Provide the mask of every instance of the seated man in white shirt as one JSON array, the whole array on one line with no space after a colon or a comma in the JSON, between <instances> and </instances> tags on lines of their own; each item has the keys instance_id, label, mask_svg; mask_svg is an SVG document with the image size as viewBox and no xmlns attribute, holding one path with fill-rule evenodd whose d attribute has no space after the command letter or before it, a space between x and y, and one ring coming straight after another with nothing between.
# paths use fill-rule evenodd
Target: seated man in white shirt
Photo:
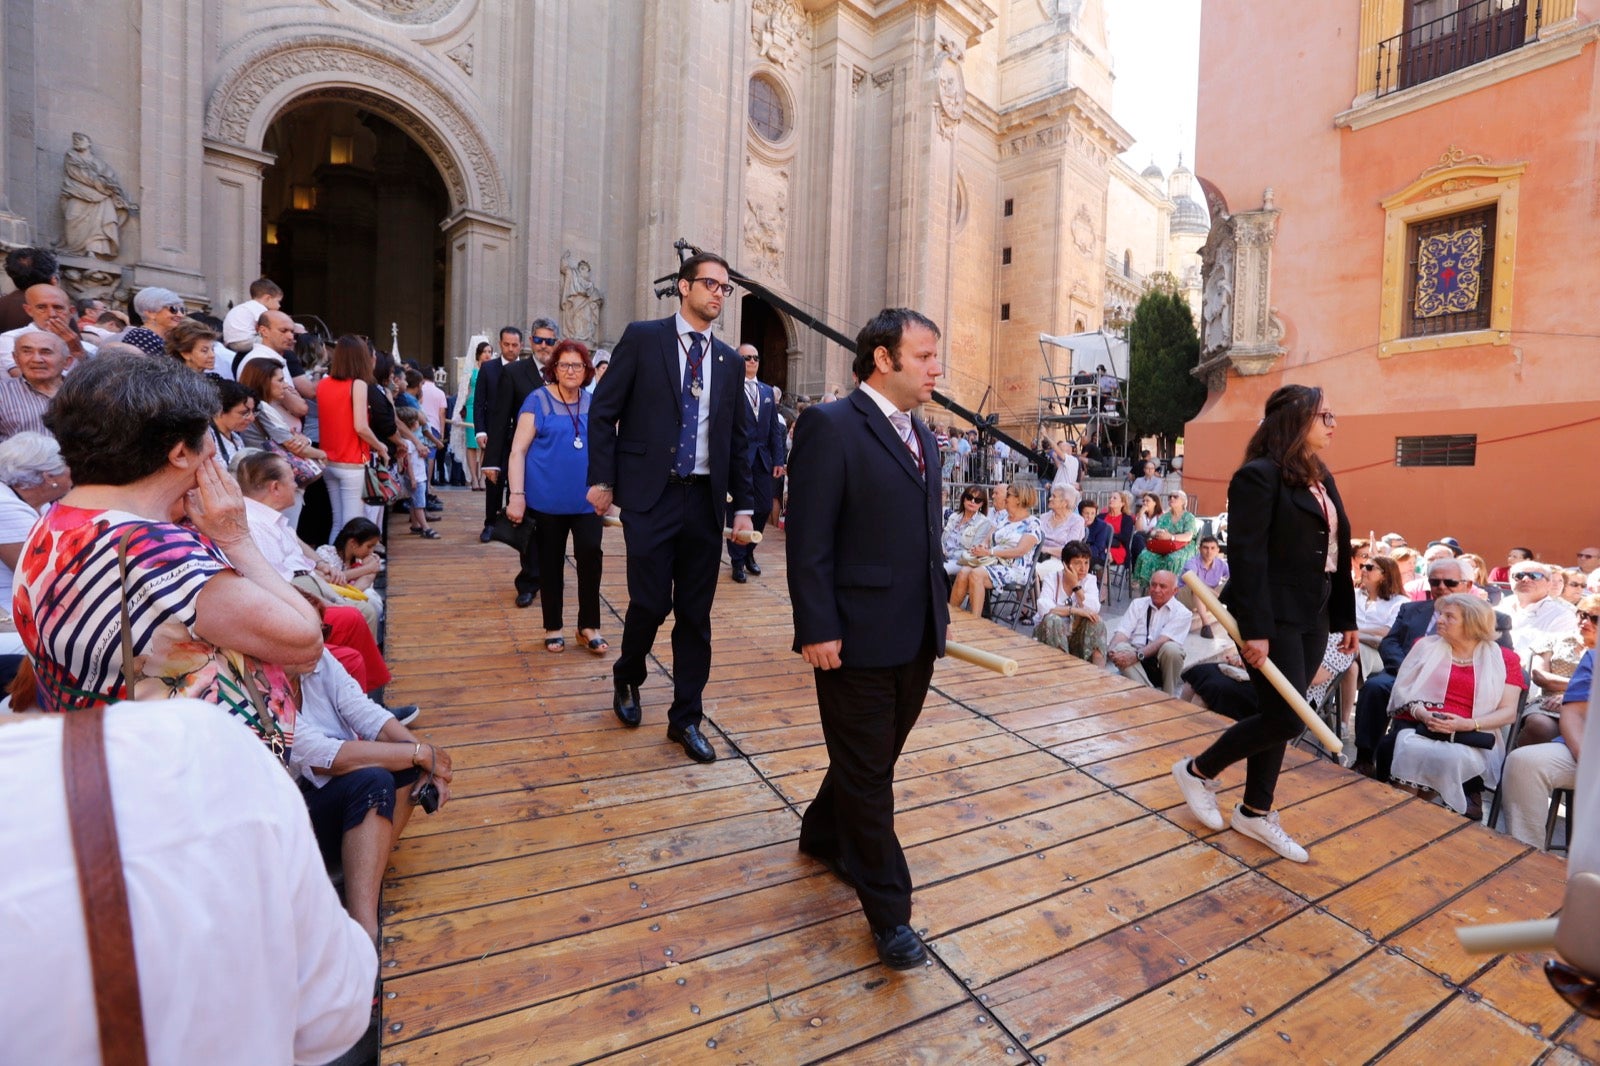
<instances>
[{"instance_id":1,"label":"seated man in white shirt","mask_svg":"<svg viewBox=\"0 0 1600 1066\"><path fill-rule=\"evenodd\" d=\"M1171 571L1157 570L1149 579L1147 596L1134 599L1110 642L1109 658L1113 666L1125 676L1163 690L1174 697L1182 686L1181 676L1184 666L1184 643L1191 625L1192 613L1175 598L1177 579Z\"/></svg>"},{"instance_id":2,"label":"seated man in white shirt","mask_svg":"<svg viewBox=\"0 0 1600 1066\"><path fill-rule=\"evenodd\" d=\"M116 704L104 716L105 751L115 823L130 912L148 1059L153 1063L328 1062L357 1042L368 1028L378 959L370 936L342 910L309 828L302 799L276 759L250 730L212 704L192 699ZM5 1061L20 1063L94 1063L101 1062L91 965L62 769L66 714L0 715L0 773L12 791L0 809L0 835L9 849L0 884L7 966L0 967L0 1021Z\"/></svg>"},{"instance_id":3,"label":"seated man in white shirt","mask_svg":"<svg viewBox=\"0 0 1600 1066\"><path fill-rule=\"evenodd\" d=\"M237 353L248 352L256 343L258 321L263 312L280 310L283 294L282 289L269 278L261 277L250 284L249 291L250 299L231 308L223 320L222 343L231 351Z\"/></svg>"},{"instance_id":4,"label":"seated man in white shirt","mask_svg":"<svg viewBox=\"0 0 1600 1066\"><path fill-rule=\"evenodd\" d=\"M1551 637L1578 633L1578 618L1572 604L1551 595L1551 569L1546 564L1531 560L1520 560L1510 569L1510 577L1515 596L1515 604L1510 607L1512 646L1525 662L1534 646L1548 643Z\"/></svg>"}]
</instances>

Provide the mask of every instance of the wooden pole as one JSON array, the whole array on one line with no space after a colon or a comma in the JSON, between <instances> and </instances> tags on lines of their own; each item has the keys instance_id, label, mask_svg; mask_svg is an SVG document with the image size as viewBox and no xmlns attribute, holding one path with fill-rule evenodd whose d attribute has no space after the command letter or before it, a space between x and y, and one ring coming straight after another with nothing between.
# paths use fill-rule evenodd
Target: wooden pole
<instances>
[{"instance_id":1,"label":"wooden pole","mask_svg":"<svg viewBox=\"0 0 1600 1066\"><path fill-rule=\"evenodd\" d=\"M1018 663L1013 659L999 655L968 645L946 640L945 650L949 656L993 671L1008 677L1015 675L1018 669Z\"/></svg>"},{"instance_id":2,"label":"wooden pole","mask_svg":"<svg viewBox=\"0 0 1600 1066\"><path fill-rule=\"evenodd\" d=\"M760 531L750 530L736 533L730 528L724 528L723 533L723 538L735 540L741 543L758 544L762 542L764 536ZM622 528L623 523L619 516L606 515L602 520L604 527Z\"/></svg>"},{"instance_id":3,"label":"wooden pole","mask_svg":"<svg viewBox=\"0 0 1600 1066\"><path fill-rule=\"evenodd\" d=\"M1342 743L1310 706L1270 659L1265 659L1258 669L1281 695L1311 731L1326 750L1335 755L1342 751ZM1230 636L1242 650L1245 642L1240 634L1236 620L1206 584L1193 572L1183 574L1184 581L1198 601L1202 603L1223 626Z\"/></svg>"},{"instance_id":4,"label":"wooden pole","mask_svg":"<svg viewBox=\"0 0 1600 1066\"><path fill-rule=\"evenodd\" d=\"M1510 952L1554 950L1558 919L1541 920L1458 927L1456 932L1463 950L1471 954L1500 954Z\"/></svg>"}]
</instances>

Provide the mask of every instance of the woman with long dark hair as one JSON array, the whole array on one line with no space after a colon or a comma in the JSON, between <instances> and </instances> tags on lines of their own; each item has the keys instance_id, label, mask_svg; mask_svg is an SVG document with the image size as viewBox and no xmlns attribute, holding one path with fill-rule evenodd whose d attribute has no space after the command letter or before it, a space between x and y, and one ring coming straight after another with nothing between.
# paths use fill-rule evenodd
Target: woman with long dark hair
<instances>
[{"instance_id":1,"label":"woman with long dark hair","mask_svg":"<svg viewBox=\"0 0 1600 1066\"><path fill-rule=\"evenodd\" d=\"M1224 828L1215 797L1220 773L1235 762L1247 761L1244 795L1230 825L1291 861L1305 862L1308 854L1280 825L1272 803L1287 743L1301 732L1304 724L1259 669L1269 656L1292 686L1303 695L1324 655L1330 631L1343 633L1338 650L1353 655L1358 647L1353 586L1349 580L1350 526L1333 479L1319 455L1331 442L1336 421L1319 388L1288 384L1274 391L1228 490L1230 579L1221 596L1236 618L1244 644L1241 651L1257 695L1257 712L1235 723L1198 757L1180 759L1171 770L1193 815L1210 829Z\"/></svg>"},{"instance_id":2,"label":"woman with long dark hair","mask_svg":"<svg viewBox=\"0 0 1600 1066\"><path fill-rule=\"evenodd\" d=\"M386 463L389 451L369 423L369 392L373 389L374 356L366 342L352 335L340 336L334 347L329 372L318 384L317 393L322 447L329 458L324 470L332 509L329 544L350 521L364 515L365 466L374 452Z\"/></svg>"}]
</instances>

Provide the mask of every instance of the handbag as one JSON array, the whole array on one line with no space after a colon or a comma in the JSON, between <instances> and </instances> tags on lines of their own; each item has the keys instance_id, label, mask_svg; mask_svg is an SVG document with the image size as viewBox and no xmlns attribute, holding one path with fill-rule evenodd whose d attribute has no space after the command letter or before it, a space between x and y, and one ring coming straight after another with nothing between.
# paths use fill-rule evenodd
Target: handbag
<instances>
[{"instance_id":1,"label":"handbag","mask_svg":"<svg viewBox=\"0 0 1600 1066\"><path fill-rule=\"evenodd\" d=\"M296 487L303 489L323 476L323 465L316 460L304 458L296 455L279 442L272 441L271 448L286 461L291 469Z\"/></svg>"},{"instance_id":2,"label":"handbag","mask_svg":"<svg viewBox=\"0 0 1600 1066\"><path fill-rule=\"evenodd\" d=\"M363 502L372 506L386 506L400 497L400 489L392 473L374 456L365 467L365 477L363 495Z\"/></svg>"},{"instance_id":3,"label":"handbag","mask_svg":"<svg viewBox=\"0 0 1600 1066\"><path fill-rule=\"evenodd\" d=\"M521 554L526 553L531 542L534 532L534 520L531 514L525 514L521 523L513 523L503 510L497 517L491 529L491 540L513 547Z\"/></svg>"},{"instance_id":4,"label":"handbag","mask_svg":"<svg viewBox=\"0 0 1600 1066\"><path fill-rule=\"evenodd\" d=\"M1495 735L1489 731L1480 730L1449 732L1439 732L1426 728L1415 716L1417 709L1436 711L1442 710L1442 705L1430 704L1423 701L1414 701L1390 710L1390 717L1397 717L1401 714L1412 715L1412 722L1406 724L1414 725L1415 731L1427 739L1443 743L1452 743L1461 744L1479 749L1492 749L1495 745Z\"/></svg>"}]
</instances>

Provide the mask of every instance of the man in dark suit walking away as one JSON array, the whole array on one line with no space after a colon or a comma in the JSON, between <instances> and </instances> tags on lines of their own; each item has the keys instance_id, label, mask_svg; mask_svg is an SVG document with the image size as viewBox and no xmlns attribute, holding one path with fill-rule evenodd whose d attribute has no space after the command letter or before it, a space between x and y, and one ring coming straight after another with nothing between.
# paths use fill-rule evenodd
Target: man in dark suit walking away
<instances>
[{"instance_id":1,"label":"man in dark suit walking away","mask_svg":"<svg viewBox=\"0 0 1600 1066\"><path fill-rule=\"evenodd\" d=\"M474 410L479 413L479 425L476 432L478 448L485 451L484 463L489 462L487 449L490 441L489 426L493 412L498 385L505 368L519 360L523 342L523 333L519 327L507 325L499 332L499 357L486 360L479 370L474 400ZM499 476L499 471L485 469L485 516L480 541L487 544L496 519L505 506L505 480Z\"/></svg>"},{"instance_id":2,"label":"man in dark suit walking away","mask_svg":"<svg viewBox=\"0 0 1600 1066\"><path fill-rule=\"evenodd\" d=\"M938 326L912 309L884 309L858 335L854 372L861 385L841 403L812 406L797 422L789 465L788 582L793 606L796 650L813 666L821 721L830 768L802 821L799 846L857 891L881 960L893 969L912 969L925 961L926 950L910 926L912 883L894 827L894 765L922 708L936 657L942 655L949 616L940 540L941 481L938 450L932 432L910 412L930 400L941 370Z\"/></svg>"},{"instance_id":3,"label":"man in dark suit walking away","mask_svg":"<svg viewBox=\"0 0 1600 1066\"><path fill-rule=\"evenodd\" d=\"M492 407L487 408L488 439L483 459L486 483L493 482L497 491L501 485L509 486L512 479L506 469L520 411L528 396L545 385L544 366L559 339L557 322L547 317L540 317L533 322L530 332L531 355L503 365L496 383ZM520 569L514 580L516 608L529 608L540 589L537 537L530 537L527 548L520 556Z\"/></svg>"},{"instance_id":4,"label":"man in dark suit walking away","mask_svg":"<svg viewBox=\"0 0 1600 1066\"><path fill-rule=\"evenodd\" d=\"M641 722L639 687L647 676L646 658L669 610L675 619L672 637L674 692L666 735L697 762L714 762L717 753L700 731L703 690L711 669L710 615L720 564L728 496L732 497L734 532L753 529L746 423L739 417L743 371L732 347L711 335L711 327L732 291L725 259L703 252L684 260L677 278L680 312L665 319L630 323L613 350L609 369L595 391L589 415L589 502L602 517L615 500L623 515L629 597L621 650L613 671L613 713L632 728Z\"/></svg>"},{"instance_id":5,"label":"man in dark suit walking away","mask_svg":"<svg viewBox=\"0 0 1600 1066\"><path fill-rule=\"evenodd\" d=\"M746 426L754 508L753 527L758 532L765 529L771 510L775 479L784 476L786 451L784 426L778 416L776 396L772 387L757 380L761 357L754 345L744 344L737 349L744 371L743 404L739 412ZM761 569L755 558L755 545L729 539L728 548L733 580L745 584L745 573L760 577Z\"/></svg>"}]
</instances>

